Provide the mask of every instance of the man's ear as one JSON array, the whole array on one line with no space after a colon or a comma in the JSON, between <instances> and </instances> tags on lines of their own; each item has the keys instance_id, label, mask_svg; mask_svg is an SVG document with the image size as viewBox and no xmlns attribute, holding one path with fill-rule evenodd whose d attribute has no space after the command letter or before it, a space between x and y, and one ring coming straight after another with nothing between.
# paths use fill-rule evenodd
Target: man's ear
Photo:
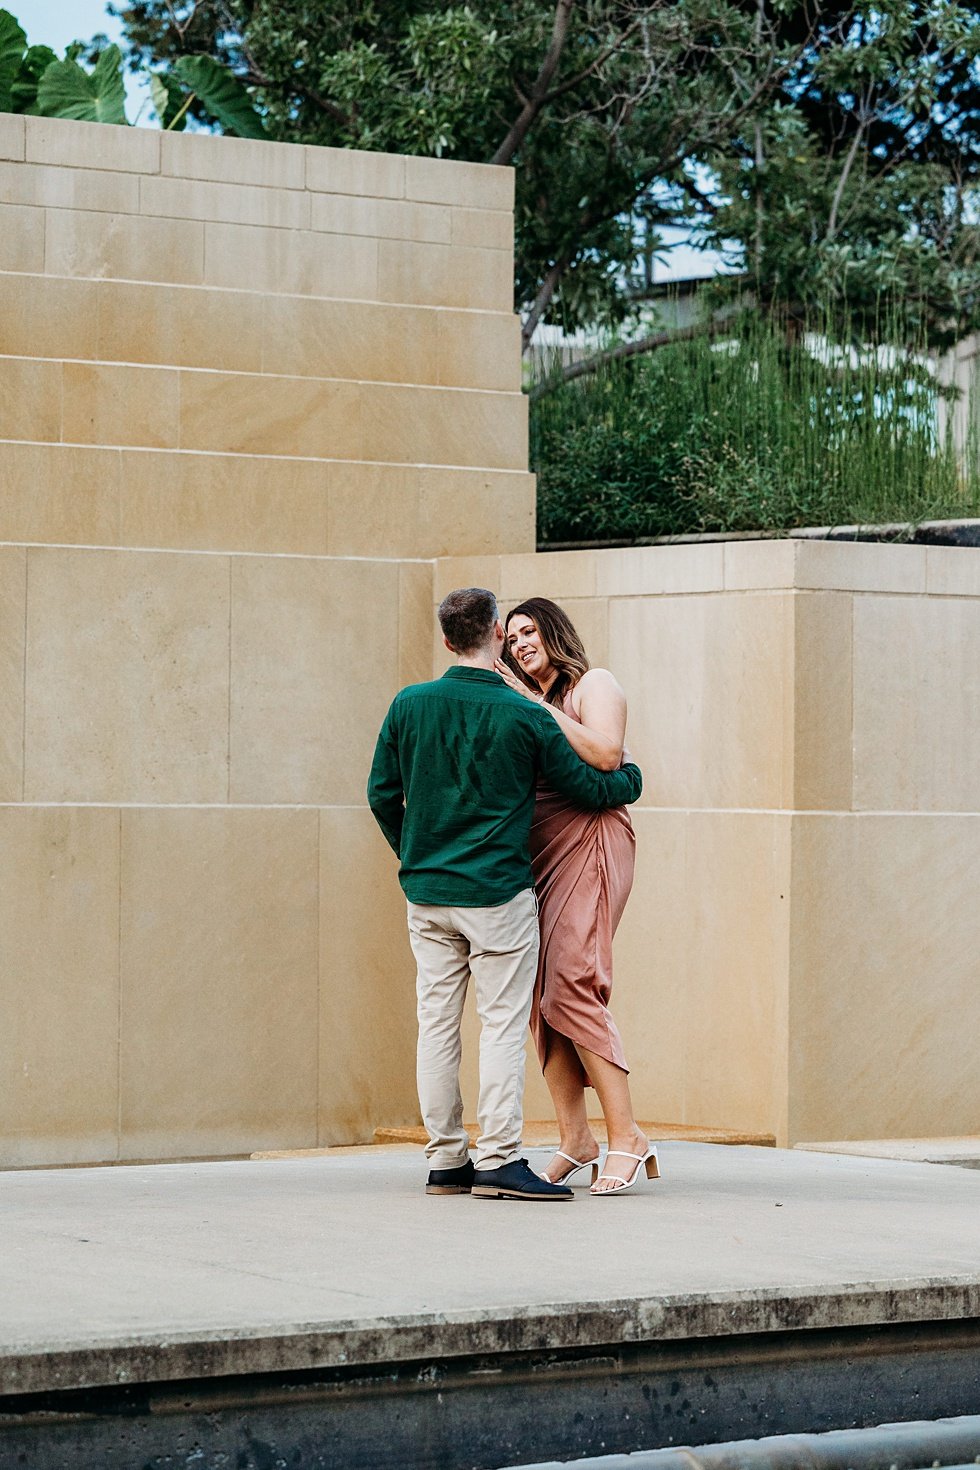
<instances>
[{"instance_id":1,"label":"man's ear","mask_svg":"<svg viewBox=\"0 0 980 1470\"><path fill-rule=\"evenodd\" d=\"M455 654L457 651L453 647L447 638L443 634L443 640L444 644L448 651Z\"/></svg>"},{"instance_id":2,"label":"man's ear","mask_svg":"<svg viewBox=\"0 0 980 1470\"><path fill-rule=\"evenodd\" d=\"M506 633L503 625L501 621L498 617L495 623L494 632L494 637L500 640L506 642Z\"/></svg>"}]
</instances>

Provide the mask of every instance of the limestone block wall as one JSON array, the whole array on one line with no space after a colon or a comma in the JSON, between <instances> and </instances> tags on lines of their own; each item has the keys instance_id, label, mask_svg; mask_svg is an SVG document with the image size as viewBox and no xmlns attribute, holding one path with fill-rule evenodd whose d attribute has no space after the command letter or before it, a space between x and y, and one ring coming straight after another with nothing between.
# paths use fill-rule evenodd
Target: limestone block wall
<instances>
[{"instance_id":1,"label":"limestone block wall","mask_svg":"<svg viewBox=\"0 0 980 1470\"><path fill-rule=\"evenodd\" d=\"M527 470L518 324L512 313L511 179L507 170L0 115L0 853L0 1163L13 1165L214 1155L365 1139L376 1124L414 1121L412 970L400 898L364 803L364 781L377 728L394 690L430 670L433 554L533 547L533 485Z\"/></svg>"},{"instance_id":2,"label":"limestone block wall","mask_svg":"<svg viewBox=\"0 0 980 1470\"><path fill-rule=\"evenodd\" d=\"M785 540L440 561L433 593L473 582L497 588L505 608L534 593L561 601L581 630L592 660L615 670L630 697L629 745L645 770L645 794L633 814L639 843L636 885L617 940L614 1011L624 1031L641 1116L775 1131L785 1141L970 1133L980 1127L980 1080L974 1060L979 1022L980 911L974 897L980 864L980 680L980 551ZM549 1116L548 1097L532 1063L528 1068L528 1115Z\"/></svg>"}]
</instances>

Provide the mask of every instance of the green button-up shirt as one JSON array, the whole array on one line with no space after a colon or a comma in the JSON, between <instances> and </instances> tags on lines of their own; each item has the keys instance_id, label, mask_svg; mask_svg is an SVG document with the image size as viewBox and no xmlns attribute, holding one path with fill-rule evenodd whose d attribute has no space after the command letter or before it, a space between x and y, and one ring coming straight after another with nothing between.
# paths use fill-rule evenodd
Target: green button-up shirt
<instances>
[{"instance_id":1,"label":"green button-up shirt","mask_svg":"<svg viewBox=\"0 0 980 1470\"><path fill-rule=\"evenodd\" d=\"M600 772L579 759L550 713L508 688L495 672L468 666L453 666L438 680L402 689L392 703L379 736L368 785L368 801L383 833L400 860L399 881L412 902L467 907L500 905L534 884L528 850L537 776L578 805L593 810L635 802L642 789L641 772L633 763L612 772Z\"/></svg>"}]
</instances>

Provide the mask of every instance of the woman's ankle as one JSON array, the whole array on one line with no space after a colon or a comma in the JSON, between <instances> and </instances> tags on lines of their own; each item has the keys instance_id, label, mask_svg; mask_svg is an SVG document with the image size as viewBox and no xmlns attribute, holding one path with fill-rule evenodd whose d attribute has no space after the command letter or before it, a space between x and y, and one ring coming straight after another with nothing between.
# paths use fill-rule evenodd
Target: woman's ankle
<instances>
[{"instance_id":1,"label":"woman's ankle","mask_svg":"<svg viewBox=\"0 0 980 1470\"><path fill-rule=\"evenodd\" d=\"M589 1161L597 1157L600 1151L599 1144L591 1133L577 1134L572 1140L560 1139L558 1147L561 1152L581 1162Z\"/></svg>"}]
</instances>

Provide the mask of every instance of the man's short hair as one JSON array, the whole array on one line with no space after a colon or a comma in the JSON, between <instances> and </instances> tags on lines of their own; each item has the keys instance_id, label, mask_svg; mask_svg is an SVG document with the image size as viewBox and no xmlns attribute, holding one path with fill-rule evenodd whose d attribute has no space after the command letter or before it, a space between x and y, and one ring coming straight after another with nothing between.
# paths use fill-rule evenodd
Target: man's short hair
<instances>
[{"instance_id":1,"label":"man's short hair","mask_svg":"<svg viewBox=\"0 0 980 1470\"><path fill-rule=\"evenodd\" d=\"M496 598L492 592L482 588L465 588L452 591L443 600L438 609L438 617L444 636L455 653L467 655L484 648L490 641L494 626L499 616Z\"/></svg>"}]
</instances>

